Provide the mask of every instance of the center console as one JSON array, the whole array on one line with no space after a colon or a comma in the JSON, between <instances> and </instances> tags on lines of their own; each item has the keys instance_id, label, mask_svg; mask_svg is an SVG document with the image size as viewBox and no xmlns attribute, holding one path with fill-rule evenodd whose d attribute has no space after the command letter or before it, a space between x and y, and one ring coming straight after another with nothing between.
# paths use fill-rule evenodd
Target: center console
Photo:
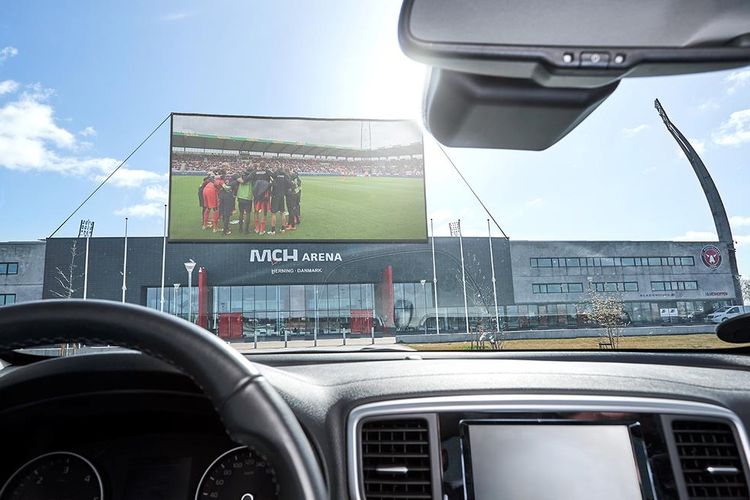
<instances>
[{"instance_id":1,"label":"center console","mask_svg":"<svg viewBox=\"0 0 750 500\"><path fill-rule=\"evenodd\" d=\"M748 498L747 437L742 423L734 413L722 407L696 402L660 399L597 396L491 395L484 396L436 397L371 403L353 409L348 422L350 496L355 500L418 499L451 500L542 499L557 498L631 500L707 498Z\"/></svg>"}]
</instances>

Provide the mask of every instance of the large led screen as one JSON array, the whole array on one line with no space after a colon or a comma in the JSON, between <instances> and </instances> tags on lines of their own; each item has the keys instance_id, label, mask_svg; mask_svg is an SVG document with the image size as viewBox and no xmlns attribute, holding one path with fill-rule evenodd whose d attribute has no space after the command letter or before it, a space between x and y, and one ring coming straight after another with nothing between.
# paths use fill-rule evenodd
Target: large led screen
<instances>
[{"instance_id":1,"label":"large led screen","mask_svg":"<svg viewBox=\"0 0 750 500\"><path fill-rule=\"evenodd\" d=\"M415 122L402 120L361 120L282 118L173 114L171 127L169 237L171 241L282 241L291 242L374 241L415 242L427 240L426 221L423 146L421 130Z\"/></svg>"}]
</instances>

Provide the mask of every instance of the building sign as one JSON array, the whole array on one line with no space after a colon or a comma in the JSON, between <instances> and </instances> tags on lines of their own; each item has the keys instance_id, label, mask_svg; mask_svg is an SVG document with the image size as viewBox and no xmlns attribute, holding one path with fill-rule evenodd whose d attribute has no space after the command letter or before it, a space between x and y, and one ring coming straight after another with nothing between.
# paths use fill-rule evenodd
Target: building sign
<instances>
[{"instance_id":1,"label":"building sign","mask_svg":"<svg viewBox=\"0 0 750 500\"><path fill-rule=\"evenodd\" d=\"M250 249L249 260L252 263L270 263L270 275L323 273L324 269L321 267L315 267L315 264L326 263L344 262L340 252L301 252L295 248L277 248L267 249ZM299 263L306 264L302 266L290 266L279 265L289 263L294 264ZM307 266L307 264L312 264L312 266Z\"/></svg>"},{"instance_id":2,"label":"building sign","mask_svg":"<svg viewBox=\"0 0 750 500\"><path fill-rule=\"evenodd\" d=\"M274 265L281 262L341 262L342 258L340 252L305 252L300 254L297 249L279 248L274 249L250 249L250 262L269 262Z\"/></svg>"},{"instance_id":3,"label":"building sign","mask_svg":"<svg viewBox=\"0 0 750 500\"><path fill-rule=\"evenodd\" d=\"M708 245L702 248L701 255L701 259L705 266L711 269L715 269L719 267L721 263L722 259L720 251L716 246L712 245Z\"/></svg>"},{"instance_id":4,"label":"building sign","mask_svg":"<svg viewBox=\"0 0 750 500\"><path fill-rule=\"evenodd\" d=\"M659 293L641 293L640 292L639 297L646 298L671 298L676 297L676 293L672 292L661 292Z\"/></svg>"},{"instance_id":5,"label":"building sign","mask_svg":"<svg viewBox=\"0 0 750 500\"><path fill-rule=\"evenodd\" d=\"M724 297L729 296L729 292L723 291L707 291L706 290L705 295L709 297Z\"/></svg>"}]
</instances>

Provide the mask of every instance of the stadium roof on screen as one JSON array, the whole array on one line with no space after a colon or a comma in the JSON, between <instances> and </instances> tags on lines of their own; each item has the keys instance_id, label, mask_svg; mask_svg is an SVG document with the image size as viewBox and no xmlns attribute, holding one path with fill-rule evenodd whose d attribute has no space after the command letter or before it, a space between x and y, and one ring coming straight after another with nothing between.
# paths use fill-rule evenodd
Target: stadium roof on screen
<instances>
[{"instance_id":1,"label":"stadium roof on screen","mask_svg":"<svg viewBox=\"0 0 750 500\"><path fill-rule=\"evenodd\" d=\"M329 145L320 145L248 138L219 136L178 132L174 132L172 136L172 148L181 148L202 149L279 154L289 154L311 156L338 157L359 157L372 158L423 155L423 150L421 142L404 145L397 145L373 149L364 149L352 148Z\"/></svg>"}]
</instances>

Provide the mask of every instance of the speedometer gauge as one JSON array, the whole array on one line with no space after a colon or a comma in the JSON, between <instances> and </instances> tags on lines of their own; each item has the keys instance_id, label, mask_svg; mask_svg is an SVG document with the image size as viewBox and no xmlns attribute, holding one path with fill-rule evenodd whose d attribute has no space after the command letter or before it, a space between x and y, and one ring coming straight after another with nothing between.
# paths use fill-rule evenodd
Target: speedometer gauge
<instances>
[{"instance_id":1,"label":"speedometer gauge","mask_svg":"<svg viewBox=\"0 0 750 500\"><path fill-rule=\"evenodd\" d=\"M201 478L195 498L197 500L275 500L279 498L279 485L273 465L269 461L266 456L253 449L245 447L237 447L226 452L213 461Z\"/></svg>"},{"instance_id":2,"label":"speedometer gauge","mask_svg":"<svg viewBox=\"0 0 750 500\"><path fill-rule=\"evenodd\" d=\"M100 476L92 464L82 456L69 452L52 452L38 457L28 462L16 471L5 484L0 492L0 500L103 500L103 488Z\"/></svg>"}]
</instances>

